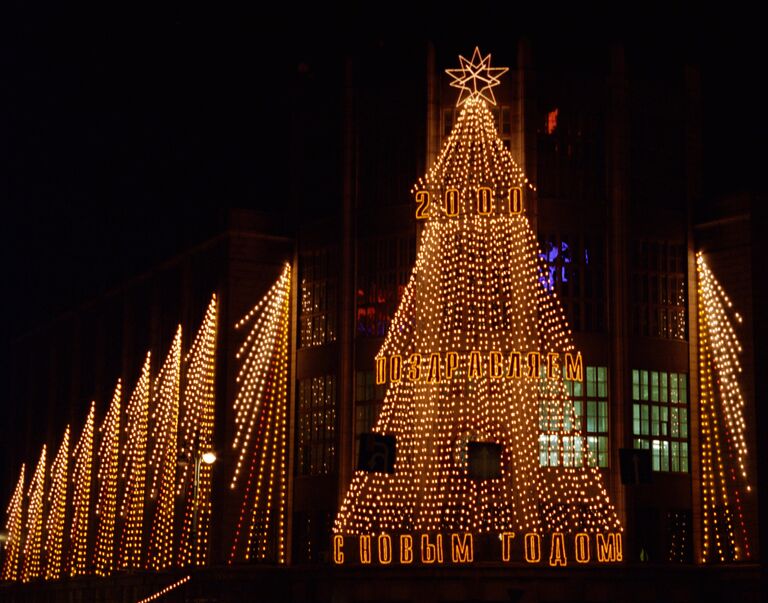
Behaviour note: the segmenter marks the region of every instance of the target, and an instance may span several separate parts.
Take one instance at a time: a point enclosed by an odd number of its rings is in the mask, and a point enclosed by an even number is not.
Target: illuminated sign
[[[392,564],[407,565],[417,563],[428,565],[468,564],[477,561],[497,561],[505,563],[523,563],[556,567],[565,567],[571,564],[604,563],[617,563],[623,561],[622,536],[621,532],[568,534],[561,532],[543,533],[531,532],[520,535],[513,532],[505,532],[493,535],[475,535],[469,532],[431,533],[414,533],[364,535],[349,537],[334,534],[332,543],[333,563],[338,564],[388,565]]]
[[[476,190],[476,194],[474,198],[474,210],[478,215],[487,216],[495,212],[506,212],[514,215],[523,213],[523,196],[521,187],[511,187],[505,198],[498,204],[492,188],[480,185]],[[455,188],[448,188],[444,191],[442,202],[433,203],[432,194],[428,191],[420,190],[415,193],[416,207],[415,217],[419,220],[425,220],[441,214],[450,218],[457,217],[460,212],[460,206],[461,192]]]
[[[396,383],[402,380],[435,383],[451,380],[459,369],[466,369],[468,380],[479,380],[485,377],[492,379],[531,378],[539,379],[541,372],[541,366],[545,366],[547,379],[563,378],[573,381],[583,381],[583,362],[581,354],[549,352],[543,356],[538,352],[532,351],[524,355],[517,351],[505,353],[496,349],[485,353],[478,350],[474,350],[462,355],[454,351],[425,355],[414,353],[407,357],[397,354],[390,356],[378,356],[375,360],[376,384],[385,384],[388,378],[391,382]]]

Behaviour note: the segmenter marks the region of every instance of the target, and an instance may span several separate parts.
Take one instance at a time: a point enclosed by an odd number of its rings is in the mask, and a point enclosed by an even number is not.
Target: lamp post
[[[211,465],[217,460],[216,452],[212,450],[199,451],[195,457],[194,478],[194,491],[193,514],[193,520],[192,529],[194,537],[195,549],[198,541],[198,534],[197,523],[199,500],[200,470],[202,464]]]

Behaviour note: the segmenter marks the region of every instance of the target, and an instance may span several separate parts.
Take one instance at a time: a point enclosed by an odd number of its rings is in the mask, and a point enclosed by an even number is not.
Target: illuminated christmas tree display
[[[378,438],[379,457],[395,458],[391,468],[372,457],[370,466],[357,469],[336,518],[333,532],[342,537],[404,532],[504,533],[597,535],[621,532],[621,525],[578,425],[564,379],[582,380],[582,362],[556,294],[541,284],[544,277],[536,237],[525,213],[524,195],[534,189],[499,137],[489,105],[495,104],[493,89],[506,69],[490,67],[490,55],[483,57],[477,48],[471,60],[460,57],[461,68],[447,70],[459,92],[459,117],[430,170],[415,184],[416,218],[423,221],[416,262],[385,341],[375,361],[377,382],[389,384],[372,436]],[[540,466],[540,435],[556,443],[557,467]],[[564,557],[550,557],[550,564],[565,565]]]
[[[23,524],[23,514],[24,508],[23,504],[25,479],[25,465],[22,464],[19,478],[6,512],[6,518],[5,528],[7,535],[7,539],[4,549],[4,560],[0,576],[3,581],[14,581],[19,579]]]
[[[142,565],[143,541],[143,521],[144,513],[147,453],[148,413],[150,397],[150,382],[151,354],[148,352],[137,384],[128,402],[126,433],[121,474],[124,485],[122,499],[120,506],[120,517],[124,520],[120,540],[118,569],[139,569]]]
[[[178,565],[182,567],[190,565],[205,565],[207,545],[210,527],[211,508],[212,464],[203,461],[202,455],[213,451],[213,439],[215,392],[215,361],[217,322],[217,299],[214,294],[209,304],[202,325],[193,342],[185,362],[187,366],[183,398],[180,437],[180,455],[188,461],[180,472],[177,493],[185,495],[185,504],[178,556]]]
[[[69,449],[70,429],[67,425],[62,442],[51,466],[51,476],[48,500],[49,509],[45,525],[47,534],[45,544],[46,557],[45,578],[49,580],[57,580],[62,576],[63,562],[64,532],[67,506],[69,459]]]
[[[97,474],[98,486],[98,494],[95,510],[97,524],[94,566],[97,575],[106,576],[113,572],[115,564],[115,532],[119,462],[119,448],[122,383],[118,380],[109,409],[100,429],[101,439],[98,454],[99,469]]]
[[[72,516],[70,528],[69,559],[69,576],[76,576],[85,575],[88,571],[88,548],[91,502],[95,407],[95,403],[92,403],[82,432],[73,452],[74,463],[72,472],[73,496],[71,512]]]
[[[149,461],[149,466],[152,473],[151,497],[155,502],[154,516],[150,534],[147,565],[148,569],[161,570],[170,567],[173,562],[174,528],[174,510],[176,487],[177,449],[181,356],[181,326],[179,326],[167,357],[155,381],[153,397],[152,429],[151,433],[153,446]]]
[[[28,500],[26,530],[23,557],[22,581],[27,582],[41,576],[43,509],[46,476],[47,450],[44,444],[37,466],[30,483],[28,495]]]
[[[751,557],[748,533],[745,524],[743,510],[743,494],[750,491],[746,463],[747,449],[745,433],[744,398],[739,380],[742,369],[738,358],[742,349],[734,329],[733,322],[741,323],[741,316],[732,310],[731,301],[707,265],[703,256],[700,252],[697,256],[699,360],[700,390],[701,454],[703,530],[702,561],[732,561]]]
[[[287,467],[288,350],[291,272],[290,265],[286,264],[279,278],[260,302],[235,326],[239,329],[251,324],[250,330],[237,355],[241,363],[237,378],[239,386],[234,404],[236,431],[233,447],[237,454],[237,462],[231,482],[233,490],[244,481],[240,517],[228,561],[271,558],[282,564],[286,558],[286,521]]]

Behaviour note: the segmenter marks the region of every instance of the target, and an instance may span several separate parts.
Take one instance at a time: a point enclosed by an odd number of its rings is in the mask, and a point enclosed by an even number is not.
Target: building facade
[[[625,528],[625,561],[629,564],[697,564],[703,557],[698,360],[696,252],[703,251],[744,318],[742,362],[749,450],[756,450],[750,211],[754,199],[713,200],[703,188],[700,85],[697,70],[680,63],[652,73],[622,47],[606,47],[565,58],[522,39],[494,49],[494,60],[511,67],[496,92],[495,120],[500,137],[537,188],[526,200],[527,215],[537,233],[544,272],[540,285],[557,294],[585,363],[584,382],[568,384],[582,430]],[[216,443],[223,452],[231,438],[238,340],[230,327],[256,303],[287,261],[293,266],[291,342],[288,521],[289,566],[330,565],[333,520],[356,467],[360,436],[372,429],[386,389],[375,381],[374,360],[395,314],[416,258],[420,232],[410,188],[432,163],[457,118],[456,94],[443,70],[455,64],[455,49],[429,44],[386,44],[364,48],[340,68],[340,192],[332,199],[304,199],[298,218],[280,225],[257,221],[250,212],[233,213],[225,233],[20,344],[13,397],[29,400],[48,417],[43,431],[26,407],[7,418],[22,427],[18,440],[28,459],[44,440],[53,443],[63,423],[77,424],[90,396],[106,399],[114,378],[131,382],[148,348],[161,357],[177,323],[196,325],[212,291],[223,301],[217,358]],[[217,567],[225,563],[229,535],[237,521],[237,502],[225,487],[235,456],[224,451],[214,473],[214,515],[210,563]],[[621,448],[650,451],[651,481],[622,477]],[[759,559],[757,487],[742,503],[754,560]],[[562,463],[547,435],[538,437],[541,467]],[[40,373],[39,349],[52,341],[66,342],[61,350],[52,347]],[[380,73],[396,69],[397,79],[382,79]],[[755,468],[748,467],[752,484],[758,479]]]

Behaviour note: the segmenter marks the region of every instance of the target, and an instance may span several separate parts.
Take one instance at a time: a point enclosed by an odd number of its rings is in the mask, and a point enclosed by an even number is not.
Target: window
[[[684,563],[692,561],[692,536],[691,532],[692,516],[691,511],[687,510],[676,510],[667,512],[668,537],[667,540],[667,557],[668,561],[673,562]]]
[[[635,335],[685,340],[686,336],[686,250],[684,245],[664,242],[639,240],[635,242],[632,263],[632,330]]]
[[[632,370],[633,426],[634,448],[651,449],[652,467],[654,471],[675,472],[688,472],[689,457],[688,444],[687,374],[640,370]]]
[[[576,235],[553,233],[540,236],[541,259],[544,265],[544,270],[540,277],[540,282],[547,290],[556,292],[562,304],[569,326],[576,331],[604,332],[606,328],[605,280],[606,274],[603,236],[595,235]]]
[[[305,347],[320,345],[336,340],[336,296],[337,280],[333,271],[337,264],[335,251],[330,248],[303,254],[300,259],[300,272],[301,302],[299,310],[300,322],[300,346]]]
[[[553,198],[594,203],[604,200],[604,138],[601,111],[595,107],[593,102],[583,99],[577,100],[573,90],[563,90],[551,93],[560,99],[569,98],[568,106],[555,106],[551,103],[541,106],[537,132],[537,178],[540,199]]]
[[[356,303],[356,332],[359,337],[385,337],[392,319],[397,308],[415,262],[416,245],[415,236],[402,236],[366,240],[360,247],[358,255],[358,273]]]
[[[321,475],[333,472],[336,468],[336,445],[337,418],[335,378],[332,374],[298,381],[298,434],[297,475]]]
[[[608,436],[608,396],[607,367],[587,366],[585,370],[585,378],[583,382],[565,380],[565,384],[573,409],[573,414],[564,412],[562,431],[560,428],[557,413],[551,411],[549,406],[545,401],[540,404],[540,428],[539,445],[541,466],[581,466],[585,464],[601,467],[609,467]],[[559,445],[562,441],[563,453],[562,464],[559,457]],[[587,448],[590,455],[585,459]]]
[[[382,384],[378,386],[375,382],[375,375],[374,371],[356,371],[355,390],[356,414],[356,427],[355,431],[357,436],[371,431],[381,408],[386,390],[386,386]]]

